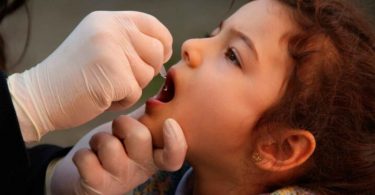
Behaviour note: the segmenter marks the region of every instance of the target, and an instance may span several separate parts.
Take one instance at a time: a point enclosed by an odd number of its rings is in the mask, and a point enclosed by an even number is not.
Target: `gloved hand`
[[[172,39],[171,35],[165,26],[152,16],[143,13],[126,11],[113,12],[97,11],[88,15],[53,53],[35,67],[20,74],[13,74],[8,79],[8,83],[18,118],[20,118],[22,132],[26,141],[37,140],[49,131],[74,127],[82,124],[92,119],[107,109],[124,109],[135,103],[141,95],[143,89],[159,71],[161,65],[169,59],[171,55]],[[36,131],[30,132],[23,132],[30,127]]]
[[[95,134],[89,142],[92,150],[84,149],[88,143],[88,139],[91,135],[81,140],[65,158],[59,162],[54,172],[51,188],[53,194],[123,194],[131,190],[145,181],[158,169],[174,171],[181,167],[186,153],[187,147],[185,139],[182,131],[178,124],[172,119],[168,119],[164,125],[164,149],[152,149],[151,136],[147,128],[137,121],[127,116],[122,116],[113,122],[113,135],[104,132]],[[72,156],[75,152],[73,159],[78,169],[75,168],[72,161]],[[108,123],[105,128],[111,128]]]

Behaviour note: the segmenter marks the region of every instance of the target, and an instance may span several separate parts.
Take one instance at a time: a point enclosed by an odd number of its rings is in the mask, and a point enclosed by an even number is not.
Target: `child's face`
[[[290,34],[296,30],[295,26],[290,17],[288,9],[277,2],[272,0],[263,0],[248,3],[221,24],[219,28],[213,31],[213,36],[209,38],[192,39],[185,42],[182,47],[182,60],[170,68],[166,85],[168,89],[160,93],[158,98],[153,98],[147,101],[145,114],[139,120],[150,128],[155,146],[162,146],[162,123],[167,118],[175,118],[181,126],[187,139],[189,160],[199,159],[201,162],[214,163],[225,159],[234,160],[227,157],[230,156],[245,155],[250,145],[252,129],[263,112],[279,99],[283,93],[288,76],[292,69],[291,60],[288,54],[287,41]]]

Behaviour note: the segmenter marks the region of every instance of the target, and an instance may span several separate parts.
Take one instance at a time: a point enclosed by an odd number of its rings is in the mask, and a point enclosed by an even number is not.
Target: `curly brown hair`
[[[285,124],[289,127],[310,130],[316,138],[317,145],[310,160],[311,165],[305,174],[286,183],[271,184],[270,190],[286,185],[296,185],[314,190],[320,194],[375,194],[375,39],[375,35],[372,24],[366,21],[362,12],[349,2],[342,0],[277,0],[292,8],[293,18],[300,27],[301,31],[289,39],[289,53],[294,62],[294,70],[289,80],[285,94],[279,103],[268,110],[257,123],[258,128],[263,128],[271,124]]]

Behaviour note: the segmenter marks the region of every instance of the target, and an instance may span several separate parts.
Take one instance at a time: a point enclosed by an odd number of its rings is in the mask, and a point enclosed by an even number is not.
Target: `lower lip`
[[[164,103],[154,98],[151,98],[147,100],[146,103],[146,108],[153,108],[164,104]]]

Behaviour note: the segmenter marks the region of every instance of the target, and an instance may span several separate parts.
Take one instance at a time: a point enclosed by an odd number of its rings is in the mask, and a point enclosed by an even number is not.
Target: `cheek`
[[[247,143],[249,139],[252,127],[257,119],[256,115],[248,103],[249,102],[248,98],[241,97],[240,94],[241,90],[227,90],[227,94],[222,90],[217,91],[213,90],[205,89],[205,93],[190,94],[184,103],[178,106],[175,116],[183,129],[191,152],[198,151],[203,153],[212,152],[213,149],[216,150],[231,152],[237,150]],[[222,89],[222,85],[221,87],[212,87],[215,89]]]
[[[208,163],[214,161],[220,162],[226,159],[233,159],[248,153],[248,149],[251,143],[252,127],[253,121],[251,116],[245,116],[248,114],[236,112],[224,112],[224,110],[221,106],[216,112],[198,112],[192,115],[188,115],[181,113],[178,114],[178,120],[184,132],[188,146],[187,159],[192,162],[206,162]]]

